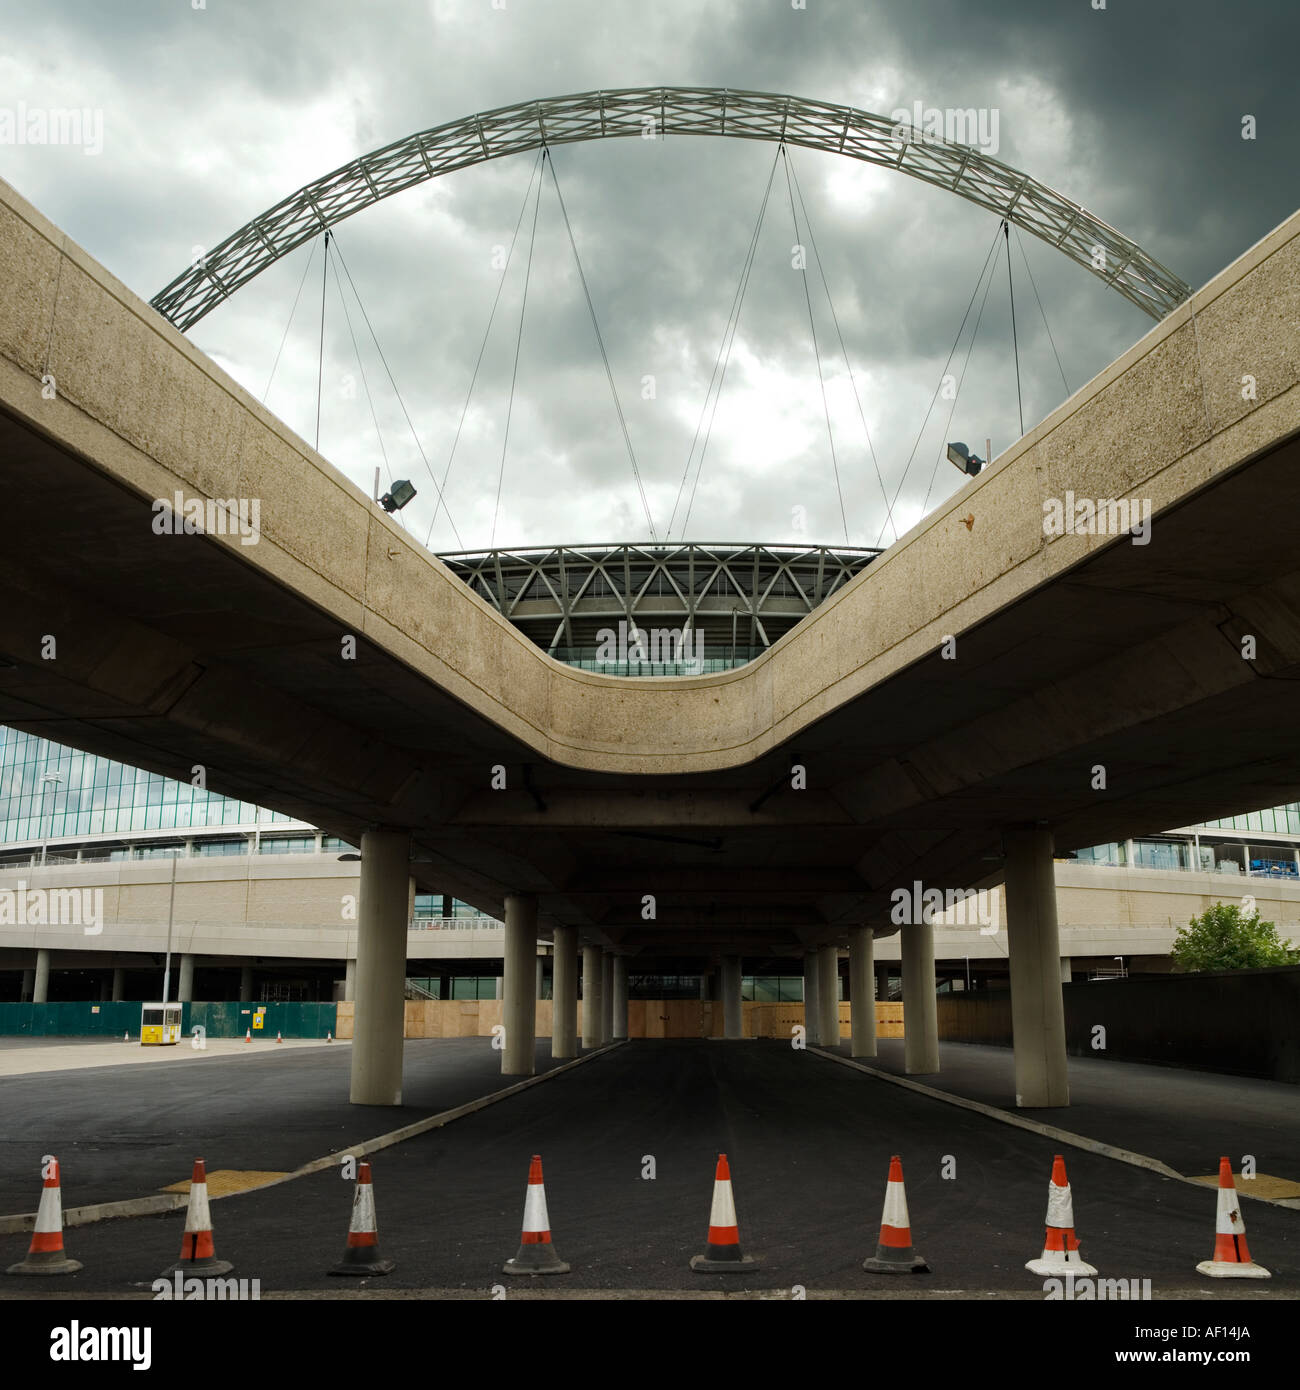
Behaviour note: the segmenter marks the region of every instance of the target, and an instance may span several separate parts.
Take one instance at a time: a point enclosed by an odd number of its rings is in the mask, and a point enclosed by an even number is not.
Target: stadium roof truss
[[[438,557],[507,620],[527,630],[549,652],[577,645],[574,618],[625,620],[633,629],[647,610],[679,618],[682,629],[695,630],[709,598],[733,601],[712,614],[729,616],[733,607],[750,620],[756,641],[766,647],[774,640],[763,620],[776,616],[775,600],[795,600],[803,617],[862,570],[880,551],[816,546],[667,543],[658,545],[628,544],[476,551],[442,554]],[[542,600],[547,608],[523,614],[523,607]],[[779,611],[783,629],[791,624],[789,607]],[[539,638],[544,625],[551,635],[544,643]]]
[[[170,282],[150,303],[183,332],[276,260],[335,224],[373,204],[436,177],[483,162],[549,146],[604,138],[689,135],[768,141],[837,154],[895,170],[951,192],[1008,220],[1061,252],[1157,320],[1191,296],[1190,287],[1125,236],[1053,190],[974,147],[945,139],[864,110],[785,95],[711,88],[652,87],[584,93],[522,103],[466,117],[412,135],[363,156],[296,191],[231,235]]]

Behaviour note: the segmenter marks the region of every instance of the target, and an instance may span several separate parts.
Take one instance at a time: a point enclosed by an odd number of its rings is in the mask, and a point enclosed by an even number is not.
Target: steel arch
[[[947,190],[1002,217],[1058,249],[1158,320],[1191,296],[1191,288],[1125,236],[1043,184],[972,147],[917,132],[881,116],[850,107],[767,93],[710,88],[655,87],[591,92],[517,104],[446,123],[371,152],[298,190],[232,234],[153,297],[151,305],[182,332],[275,261],[327,228],[382,199],[443,174],[492,159],[553,145],[603,138],[641,136],[651,121],[655,132],[783,142],[891,168]],[[1104,251],[1103,269],[1095,264],[1097,247]]]

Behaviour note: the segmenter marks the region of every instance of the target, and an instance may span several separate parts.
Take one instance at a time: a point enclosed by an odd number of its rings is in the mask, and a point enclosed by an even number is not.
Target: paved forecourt
[[[0,1077],[0,1103],[6,1142],[0,1145],[0,1217],[35,1211],[39,1197],[41,1156],[52,1153],[61,1160],[64,1209],[156,1195],[163,1186],[188,1179],[195,1156],[205,1157],[209,1170],[288,1172],[335,1151],[508,1087],[518,1079],[500,1075],[500,1054],[487,1038],[406,1041],[402,1107],[355,1106],[346,1101],[350,1045],[231,1044],[237,1055],[208,1055],[183,1045],[170,1049],[143,1049],[120,1043],[122,1064]],[[18,1056],[33,1065],[43,1049],[0,1045],[0,1058]],[[553,1068],[548,1039],[536,1044],[537,1073]],[[104,1056],[112,1044],[88,1044],[85,1056]],[[143,1050],[155,1058],[153,1065],[131,1064]]]
[[[1263,1202],[1244,1206],[1251,1252],[1275,1276],[1266,1283],[1204,1280],[1194,1270],[1214,1249],[1215,1193],[1082,1150],[915,1093],[816,1055],[776,1043],[638,1042],[617,1049],[462,1120],[377,1153],[372,1158],[380,1248],[397,1270],[364,1286],[387,1297],[430,1288],[482,1294],[505,1282],[500,1268],[518,1249],[530,1155],[541,1153],[553,1244],[573,1273],[542,1281],[548,1289],[699,1291],[744,1289],[831,1291],[1043,1295],[1043,1282],[1023,1267],[1043,1249],[1047,1193],[1054,1152],[1065,1153],[1082,1253],[1107,1279],[1151,1279],[1153,1296],[1294,1298],[1300,1291],[1300,1214]],[[326,1272],[342,1255],[354,1187],[333,1169],[212,1204],[217,1248],[239,1276],[260,1279],[262,1291],[339,1292]],[[174,1215],[95,1224],[68,1232],[68,1249],[86,1268],[59,1283],[64,1292],[142,1292],[176,1256],[182,1222]],[[913,1241],[933,1273],[895,1278],[865,1273],[861,1261],[875,1252],[890,1155],[902,1155]],[[717,1153],[729,1156],[742,1249],[758,1260],[744,1275],[696,1274],[687,1265],[706,1244]],[[1240,1148],[1229,1128],[1206,1139],[1211,1156]],[[274,1165],[254,1143],[241,1160],[260,1168]],[[17,1259],[22,1238],[7,1237],[0,1250]],[[211,1166],[226,1166],[221,1153],[207,1145]]]

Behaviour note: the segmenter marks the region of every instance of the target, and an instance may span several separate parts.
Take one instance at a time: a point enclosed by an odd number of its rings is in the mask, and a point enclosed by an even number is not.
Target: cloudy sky
[[[734,0],[116,0],[0,1],[0,135],[5,111],[77,106],[103,115],[102,151],[0,142],[0,174],[142,297],[150,298],[206,249],[308,181],[414,131],[515,102],[605,88],[662,85],[744,88],[847,104],[888,116],[897,108],[983,108],[997,113],[998,158],[1075,200],[1197,287],[1300,206],[1293,57],[1300,47],[1300,6],[1287,0],[992,0]],[[1020,434],[1005,261],[993,278],[957,402],[942,400],[921,429],[998,225],[994,215],[914,179],[826,153],[790,151],[819,253],[806,272],[844,504],[837,492],[803,277],[790,267],[794,231],[783,165],[777,166],[717,408],[707,393],[777,147],[763,142],[672,137],[559,145],[553,157],[657,535],[722,540],[886,544],[963,482],[940,455],[946,438],[1003,451]],[[650,533],[549,175],[536,202],[532,154],[468,168],[396,196],[340,224],[337,244],[415,428],[413,437],[352,293],[339,290],[336,256],[326,285],[319,435],[322,454],[368,490],[377,464],[420,490],[402,520],[435,549],[647,539]],[[1010,243],[1026,429],[1151,328],[1148,316],[1045,244],[1023,233]],[[323,256],[308,246],[282,259],[191,330],[193,341],[310,443],[316,438]],[[844,339],[861,417],[822,287],[823,272]],[[498,288],[500,299],[472,396],[469,387]],[[493,253],[510,242],[524,216],[505,282]],[[1021,255],[1023,246],[1061,362],[1059,368]],[[692,441],[707,405],[711,419],[704,454]],[[961,372],[970,325],[949,370]],[[444,473],[447,508],[433,514]]]

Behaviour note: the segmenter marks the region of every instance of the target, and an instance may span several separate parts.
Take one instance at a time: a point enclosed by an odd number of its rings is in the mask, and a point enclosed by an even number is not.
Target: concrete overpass
[[[0,505],[7,529],[0,568],[0,722],[187,780],[201,764],[210,787],[363,841],[355,1099],[394,1104],[400,1096],[400,981],[409,875],[507,919],[506,1070],[531,1068],[533,936],[553,938],[571,990],[577,937],[589,944],[587,997],[599,993],[600,951],[721,954],[729,990],[744,952],[830,951],[850,940],[869,981],[872,930],[889,933],[891,893],[899,886],[968,887],[1005,878],[1016,1015],[1018,1101],[1028,1105],[1066,1103],[1051,852],[1292,800],[1299,794],[1300,579],[1294,541],[1300,395],[1293,329],[1300,309],[1300,215],[1251,249],[751,665],[720,676],[633,682],[584,673],[547,658],[179,334],[11,190],[0,186]],[[1150,500],[1150,545],[1111,535],[1045,534],[1044,504],[1067,497]],[[934,1070],[931,927],[902,928],[912,1070]],[[156,500],[257,499],[258,535],[156,535]]]

